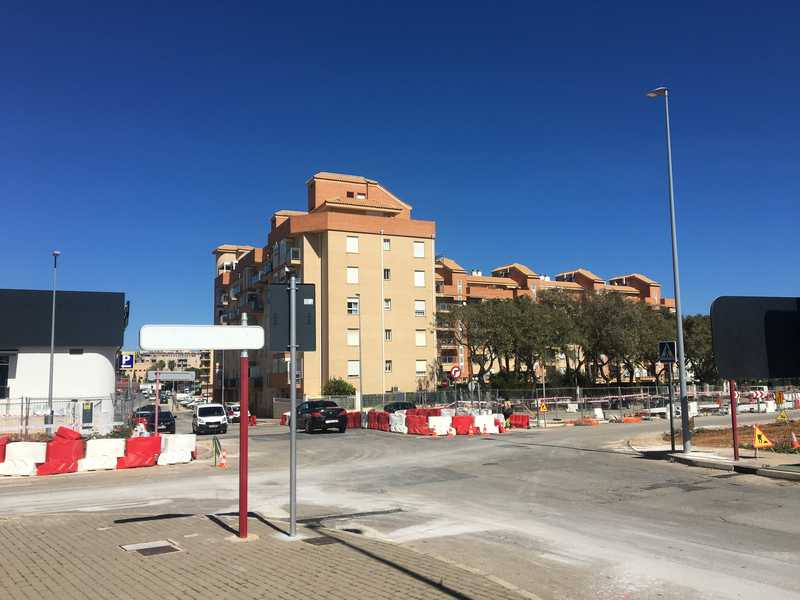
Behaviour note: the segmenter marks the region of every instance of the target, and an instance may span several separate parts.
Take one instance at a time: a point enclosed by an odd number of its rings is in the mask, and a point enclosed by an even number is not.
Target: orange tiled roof
[[[536,277],[537,275],[534,271],[527,266],[517,262],[513,262],[508,264],[497,267],[491,271],[494,273],[514,268],[515,268],[524,274],[530,277]]]
[[[563,272],[556,275],[557,278],[562,276],[571,275],[579,273],[594,281],[601,282],[604,280],[592,272],[586,269],[582,268],[577,269]]]
[[[659,286],[661,285],[652,279],[642,274],[636,273],[632,273],[627,275],[617,276],[612,278],[608,281],[616,281],[634,278],[639,280],[650,285]]]
[[[512,279],[503,277],[470,275],[466,277],[467,283],[472,283],[492,285],[502,285],[510,287],[518,287],[517,282]]]
[[[548,287],[563,288],[583,290],[584,288],[579,284],[574,282],[566,281],[540,280],[540,287]]]
[[[309,181],[309,182],[314,179],[326,179],[330,180],[364,184],[369,183],[375,184],[379,182],[368,179],[362,176],[321,171],[315,174]]]
[[[465,269],[453,260],[449,258],[442,256],[437,259],[437,262],[447,269],[454,272],[465,272]]]
[[[336,197],[324,201],[322,205],[329,205],[336,206],[338,205],[351,207],[366,208],[370,209],[374,208],[388,210],[398,212],[402,211],[405,207],[398,201],[392,198],[368,198],[361,200],[354,198],[343,198]]]
[[[247,251],[254,250],[254,246],[244,245],[222,244],[222,245],[216,247],[212,250],[212,254],[226,252]]]
[[[606,285],[604,289],[615,292],[621,292],[638,294],[639,290],[631,286],[623,285]]]

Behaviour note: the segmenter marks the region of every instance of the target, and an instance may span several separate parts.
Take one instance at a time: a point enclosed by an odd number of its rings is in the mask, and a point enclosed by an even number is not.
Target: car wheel
[[[223,428],[222,428],[221,432],[222,434],[226,434],[227,432],[227,427]]]
[[[177,433],[175,427],[173,427],[168,430],[168,433],[173,434]]]
[[[305,432],[309,434],[312,433],[311,423],[310,420],[306,420],[305,427]]]
[[[192,429],[192,433],[196,435],[197,434],[197,430],[195,426],[193,424]]]
[[[346,429],[346,425],[345,427],[339,427],[338,429],[339,433],[345,433],[347,428]]]

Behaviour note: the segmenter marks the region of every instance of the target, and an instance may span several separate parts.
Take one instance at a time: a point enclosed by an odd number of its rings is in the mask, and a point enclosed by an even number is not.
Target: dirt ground
[[[800,450],[791,448],[791,435],[793,431],[800,440],[800,420],[793,420],[786,422],[777,422],[760,424],[759,428],[774,445],[773,450],[783,452],[800,454]],[[696,429],[692,437],[694,445],[705,447],[730,447],[732,434],[730,426],[727,428],[714,429],[700,428]],[[754,428],[750,425],[738,426],[740,448],[753,448]],[[663,440],[669,441],[669,433],[663,435]],[[676,441],[681,440],[680,432],[676,432]]]

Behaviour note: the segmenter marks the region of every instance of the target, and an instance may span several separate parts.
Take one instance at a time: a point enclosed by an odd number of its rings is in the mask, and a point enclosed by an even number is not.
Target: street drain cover
[[[302,540],[306,543],[317,546],[324,545],[339,543],[339,540],[331,537],[318,537]]]
[[[136,552],[144,556],[150,556],[176,552],[180,552],[181,550],[175,543],[170,540],[160,540],[158,541],[125,545],[119,546],[124,550],[128,552]]]

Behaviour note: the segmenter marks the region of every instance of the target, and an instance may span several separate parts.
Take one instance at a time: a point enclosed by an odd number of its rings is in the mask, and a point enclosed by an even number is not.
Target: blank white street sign
[[[263,348],[265,339],[263,327],[254,325],[250,326],[188,325],[145,325],[140,328],[139,339],[139,346],[145,351],[178,350],[254,350]]]

